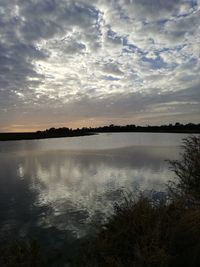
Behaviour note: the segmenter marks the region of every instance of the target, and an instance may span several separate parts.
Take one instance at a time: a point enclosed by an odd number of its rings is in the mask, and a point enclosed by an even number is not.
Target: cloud
[[[11,129],[13,124],[21,124],[20,120],[24,121],[24,126],[28,129],[33,121],[42,127],[46,122],[54,124],[57,117],[60,124],[67,123],[78,126],[96,119],[103,124],[112,121],[124,124],[129,120],[137,120],[142,124],[150,121],[149,114],[152,114],[152,121],[158,122],[163,115],[167,124],[171,119],[176,120],[186,113],[189,120],[197,122],[197,115],[199,111],[200,63],[199,59],[200,27],[200,1],[186,0],[170,1],[160,0],[97,0],[93,1],[85,0],[74,1],[70,0],[27,0],[2,0],[0,10],[0,111],[2,115],[0,121],[2,130]],[[36,115],[42,113],[41,119]]]

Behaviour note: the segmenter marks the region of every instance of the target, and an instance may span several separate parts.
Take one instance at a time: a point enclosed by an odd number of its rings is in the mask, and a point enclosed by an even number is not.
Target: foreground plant
[[[200,196],[200,137],[193,136],[184,140],[183,151],[179,160],[174,161],[170,161],[170,165],[176,176],[175,180],[171,181],[168,188],[170,192],[170,202],[162,201],[158,202],[152,199],[141,196],[138,200],[129,199],[125,199],[121,205],[116,205],[114,215],[110,219],[107,224],[103,226],[94,240],[91,240],[84,246],[82,260],[77,266],[92,267],[191,267],[195,267],[200,266],[200,210],[199,206]]]
[[[179,160],[169,161],[171,170],[175,173],[175,180],[169,182],[168,188],[172,199],[180,200],[184,200],[190,206],[200,206],[200,136],[196,137],[197,136],[192,136],[183,140],[183,152]]]

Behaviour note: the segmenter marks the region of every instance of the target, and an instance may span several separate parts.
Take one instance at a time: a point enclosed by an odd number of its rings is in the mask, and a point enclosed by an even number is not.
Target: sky
[[[74,0],[0,0],[0,132],[17,131],[30,131],[55,127],[68,127],[73,128],[87,126],[97,126],[115,124],[159,125],[178,122],[185,123],[191,122],[199,124],[200,112],[200,0]]]

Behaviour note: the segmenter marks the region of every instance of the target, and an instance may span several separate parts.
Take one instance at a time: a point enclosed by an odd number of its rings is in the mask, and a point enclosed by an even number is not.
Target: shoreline
[[[200,134],[200,131],[184,130],[174,130],[156,131],[148,130],[150,131],[144,130],[140,130],[136,131],[110,131],[88,132],[83,132],[81,131],[77,132],[73,132],[69,134],[57,134],[53,135],[49,134],[43,135],[43,133],[33,132],[28,132],[8,133],[0,133],[0,142],[8,141],[12,141],[31,140],[50,139],[55,138],[60,138],[77,137],[84,136],[97,135],[100,133],[160,133],[189,134]]]
[[[29,132],[31,133],[0,133],[0,142],[9,141],[14,141],[31,140],[39,140],[44,139],[61,138],[76,137],[85,136],[94,135],[94,133],[76,133],[68,135],[54,135],[40,136],[36,133],[34,132]]]

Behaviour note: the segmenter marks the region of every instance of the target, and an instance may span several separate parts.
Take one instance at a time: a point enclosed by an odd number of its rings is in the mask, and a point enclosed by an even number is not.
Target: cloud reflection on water
[[[37,146],[33,146],[27,150],[22,149],[9,151],[8,153],[0,153],[0,159],[2,163],[0,167],[1,178],[0,197],[0,205],[2,211],[0,217],[0,231],[1,235],[6,233],[24,236],[33,233],[37,235],[47,235],[50,239],[52,231],[61,237],[64,230],[68,237],[81,237],[93,230],[92,223],[98,223],[113,212],[113,204],[123,198],[123,191],[133,191],[136,187],[142,189],[148,189],[163,190],[164,185],[171,176],[165,159],[177,158],[179,150],[176,145],[166,146],[160,145],[131,146],[122,148],[111,149],[91,150],[41,149]]]

